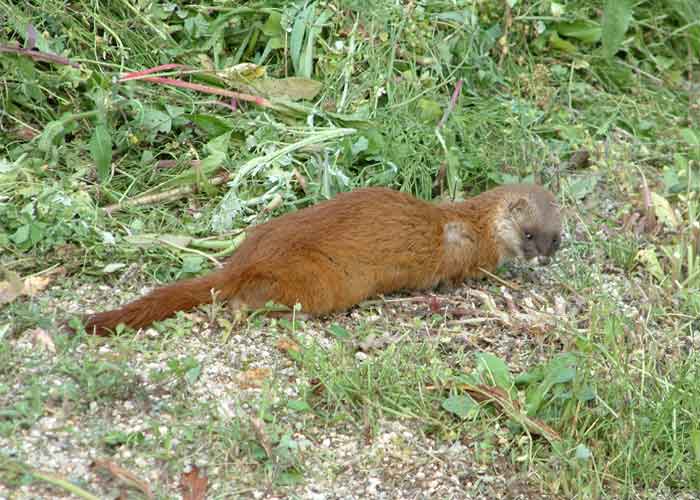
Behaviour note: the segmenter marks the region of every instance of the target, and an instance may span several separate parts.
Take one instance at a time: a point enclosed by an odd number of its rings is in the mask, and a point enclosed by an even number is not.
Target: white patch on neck
[[[462,246],[465,244],[473,242],[473,238],[469,234],[463,223],[459,222],[447,222],[444,227],[444,241],[447,246],[456,246],[454,245]]]

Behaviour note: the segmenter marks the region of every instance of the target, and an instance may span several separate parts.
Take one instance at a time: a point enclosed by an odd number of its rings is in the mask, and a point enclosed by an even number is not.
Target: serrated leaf
[[[168,114],[153,107],[149,107],[144,110],[142,124],[146,129],[164,133],[169,133],[172,126],[172,119]]]
[[[97,170],[98,176],[100,180],[106,179],[109,175],[111,170],[112,152],[112,143],[110,134],[106,125],[100,124],[96,126],[89,144],[89,149]]]
[[[442,408],[447,411],[452,413],[462,418],[466,418],[478,410],[478,405],[470,396],[464,395],[455,395],[445,399],[442,403]]]
[[[632,19],[633,12],[633,8],[631,0],[606,0],[603,11],[602,28],[602,42],[604,55],[608,58],[612,58],[621,46],[628,28]]]

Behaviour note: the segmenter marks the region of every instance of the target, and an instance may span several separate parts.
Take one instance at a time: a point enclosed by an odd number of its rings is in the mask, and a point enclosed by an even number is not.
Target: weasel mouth
[[[552,260],[549,256],[543,255],[535,255],[535,256],[528,258],[527,261],[530,265],[533,265],[546,266],[550,264]]]

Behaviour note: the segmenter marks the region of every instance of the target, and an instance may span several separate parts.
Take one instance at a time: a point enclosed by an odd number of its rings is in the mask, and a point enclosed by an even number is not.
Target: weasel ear
[[[528,200],[524,198],[520,198],[516,200],[509,203],[508,208],[509,212],[513,215],[522,215],[527,211],[529,204]]]

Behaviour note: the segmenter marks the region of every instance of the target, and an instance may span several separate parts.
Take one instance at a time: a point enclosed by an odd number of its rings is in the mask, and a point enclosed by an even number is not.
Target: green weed
[[[138,402],[144,425],[132,431],[87,422],[86,446],[114,455],[123,449],[160,461],[169,474],[177,474],[191,456],[206,457],[218,468],[213,480],[230,486],[216,494],[246,495],[261,482],[282,496],[308,477],[306,458],[314,451],[302,434],[309,427],[354,426],[370,436],[387,418],[408,421],[440,443],[475,442],[475,460],[490,465],[498,450],[548,493],[591,498],[654,496],[657,492],[694,493],[699,487],[700,441],[696,341],[700,308],[699,160],[697,69],[700,61],[700,14],[697,1],[461,1],[401,2],[369,0],[205,2],[0,2],[0,208],[0,267],[28,276],[63,266],[62,290],[18,298],[0,309],[0,434],[10,442],[44,417],[68,410],[84,417],[91,406]],[[302,325],[255,318],[248,326],[267,342],[280,332],[302,340],[300,352],[289,351],[295,373],[305,381],[292,396],[284,380],[267,381],[256,396],[246,400],[231,386],[232,409],[228,414],[212,402],[191,397],[207,377],[207,362],[179,348],[201,324],[185,314],[160,323],[158,338],[125,332],[110,340],[114,353],[105,356],[91,338],[55,336],[55,355],[15,348],[24,331],[37,325],[50,333],[75,289],[95,282],[153,284],[198,275],[235,250],[243,228],[357,187],[381,184],[426,198],[466,196],[496,184],[521,180],[544,182],[557,190],[567,215],[567,241],[556,281],[533,289],[548,314],[576,311],[543,338],[536,327],[488,323],[472,329],[440,312],[404,327],[361,319],[322,327],[328,338],[312,341]],[[523,365],[510,365],[489,352],[503,335],[537,338]],[[234,349],[240,329],[211,307],[212,337],[197,337],[209,350]],[[621,219],[631,210],[655,219],[654,231],[626,232]],[[175,63],[145,77],[179,79],[178,86],[134,76],[135,72]],[[473,386],[493,389],[489,403],[475,401]],[[95,307],[119,301],[117,296],[87,297]],[[466,335],[468,344],[456,348],[448,337]],[[158,368],[139,369],[152,359],[164,360]],[[514,306],[525,315],[530,302],[516,300]],[[252,359],[226,361],[246,368]]]

